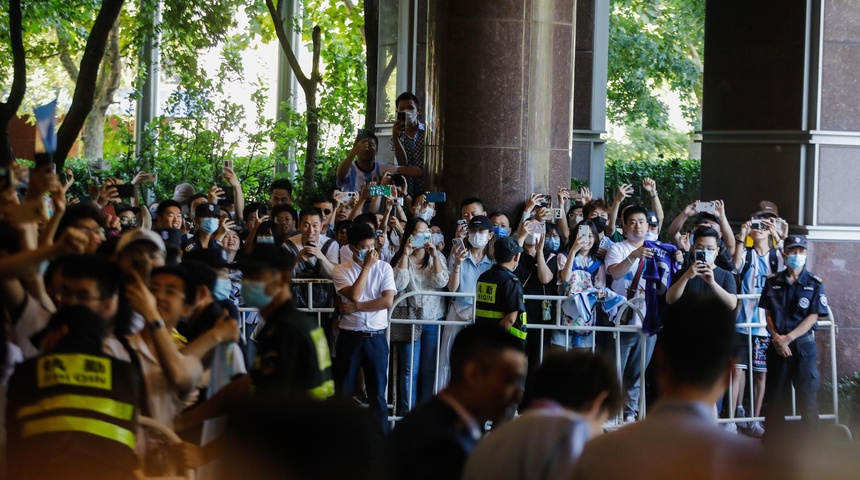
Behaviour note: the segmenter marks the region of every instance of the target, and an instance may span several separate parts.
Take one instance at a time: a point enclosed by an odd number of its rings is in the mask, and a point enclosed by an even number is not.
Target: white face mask
[[[479,249],[484,248],[487,244],[489,240],[489,232],[477,232],[475,233],[469,233],[468,237],[470,244],[474,247]]]
[[[395,231],[392,231],[391,234],[390,238],[390,242],[393,246],[398,247],[399,247],[400,243],[400,238],[399,234]]]
[[[437,245],[444,242],[444,237],[442,233],[431,233],[431,242],[435,245]]]
[[[418,213],[417,217],[421,218],[425,223],[430,221],[433,218],[434,214],[434,209],[430,208],[425,208],[419,213]]]
[[[524,243],[531,246],[536,245],[540,242],[541,234],[537,233],[529,233],[525,238]]]
[[[651,231],[647,231],[645,235],[645,240],[648,241],[656,241],[657,239],[657,234]]]

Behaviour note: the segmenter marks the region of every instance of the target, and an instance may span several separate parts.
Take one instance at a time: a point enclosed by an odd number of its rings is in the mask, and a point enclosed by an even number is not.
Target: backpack
[[[745,262],[743,267],[739,274],[736,277],[738,292],[741,292],[741,286],[744,277],[751,267],[753,247],[746,248]],[[768,262],[770,267],[771,273],[777,273],[779,268],[778,257],[778,249],[771,248],[768,253]]]

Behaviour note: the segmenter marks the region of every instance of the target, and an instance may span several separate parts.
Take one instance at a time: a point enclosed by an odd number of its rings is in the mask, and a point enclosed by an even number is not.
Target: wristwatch
[[[164,321],[160,319],[157,319],[149,323],[149,326],[152,331],[156,331],[164,327],[165,325]]]

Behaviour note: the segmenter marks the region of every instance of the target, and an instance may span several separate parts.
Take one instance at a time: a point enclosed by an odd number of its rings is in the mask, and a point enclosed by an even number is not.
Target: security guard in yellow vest
[[[106,321],[85,307],[72,305],[57,312],[50,321],[44,339],[43,348],[47,353],[18,365],[9,383],[6,415],[7,437],[8,478],[49,480],[78,478],[92,480],[133,478],[137,463],[135,448],[138,409],[142,380],[131,364],[103,354],[101,344],[109,330]]]
[[[523,297],[523,286],[519,279],[513,271],[519,263],[520,255],[524,250],[514,237],[505,237],[497,240],[494,244],[494,248],[496,264],[478,278],[476,289],[476,323],[493,323],[498,324],[525,343],[527,322]]]

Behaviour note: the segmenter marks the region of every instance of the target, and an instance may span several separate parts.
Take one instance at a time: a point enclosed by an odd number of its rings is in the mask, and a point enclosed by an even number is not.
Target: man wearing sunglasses
[[[326,236],[329,238],[336,238],[336,234],[333,229],[333,216],[335,208],[335,203],[333,199],[324,195],[316,195],[310,199],[312,205],[317,208],[322,212],[321,223],[321,234]]]

